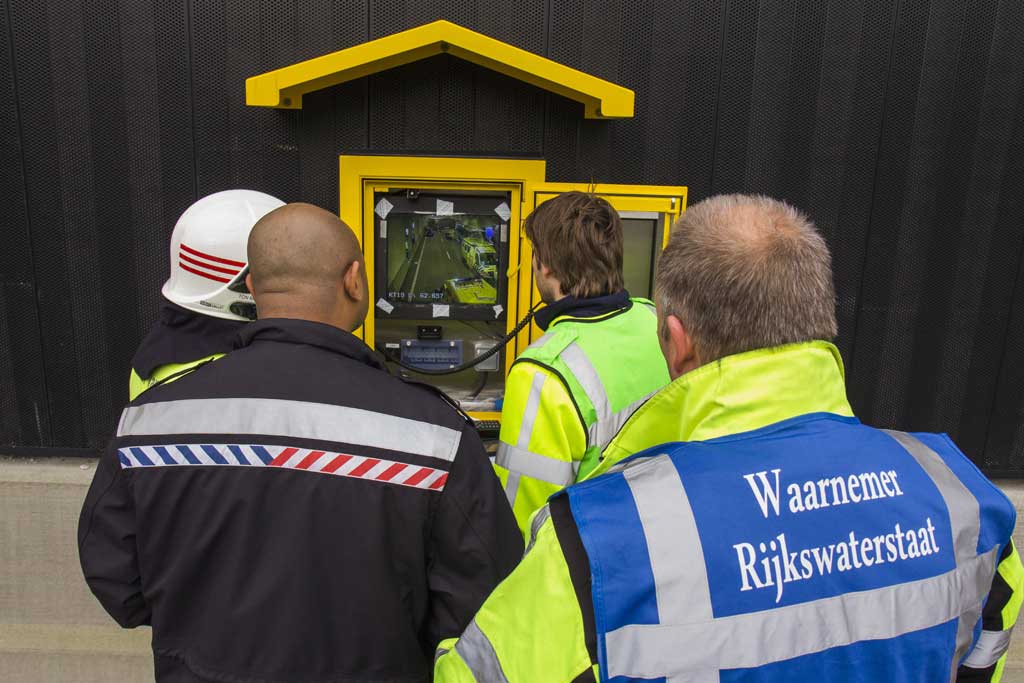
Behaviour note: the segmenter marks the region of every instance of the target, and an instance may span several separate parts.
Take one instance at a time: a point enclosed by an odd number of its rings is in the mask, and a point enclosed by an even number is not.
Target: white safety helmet
[[[247,242],[250,231],[259,219],[285,203],[274,197],[257,191],[236,189],[215,193],[198,200],[184,212],[175,225],[170,246],[170,276],[162,289],[163,297],[188,310],[215,317],[243,321],[256,319],[254,301],[245,284],[247,269]]]

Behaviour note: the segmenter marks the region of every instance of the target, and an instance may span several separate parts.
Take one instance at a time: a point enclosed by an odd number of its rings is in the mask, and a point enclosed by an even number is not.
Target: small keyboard
[[[474,425],[482,439],[494,438],[494,439],[498,438],[500,430],[500,422],[497,420],[474,420]]]

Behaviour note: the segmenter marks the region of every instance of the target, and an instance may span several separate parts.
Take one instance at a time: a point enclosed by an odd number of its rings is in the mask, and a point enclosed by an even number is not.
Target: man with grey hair
[[[482,607],[460,640],[442,643],[434,680],[463,681],[787,681],[826,677],[838,681],[998,681],[1024,586],[1024,569],[1010,540],[1015,508],[944,435],[884,431],[859,424],[846,400],[842,360],[830,340],[836,333],[830,257],[826,243],[803,214],[783,203],[766,197],[731,195],[711,198],[689,209],[677,223],[659,265],[656,287],[660,342],[673,382],[636,411],[604,453],[602,464],[588,479],[552,497],[533,519],[530,546],[522,562]]]

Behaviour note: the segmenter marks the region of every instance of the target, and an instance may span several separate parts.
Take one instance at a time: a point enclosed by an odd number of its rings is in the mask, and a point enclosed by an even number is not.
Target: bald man
[[[117,434],[100,463],[84,507],[79,532],[80,555],[86,579],[103,606],[124,627],[152,624],[156,676],[158,681],[428,681],[436,643],[461,632],[492,589],[510,572],[523,552],[517,526],[474,428],[434,390],[389,376],[374,353],[350,332],[361,325],[368,311],[367,279],[359,246],[351,230],[334,215],[308,204],[291,204],[272,211],[257,223],[248,239],[249,285],[260,319],[241,330],[233,353],[172,383],[150,389],[124,411]]]
[[[297,203],[279,208],[257,223],[250,235],[248,250],[251,271],[245,282],[256,299],[260,318],[284,318],[308,320],[326,324],[351,332],[361,326],[368,311],[367,281],[360,246],[352,230],[333,214],[309,204]]]

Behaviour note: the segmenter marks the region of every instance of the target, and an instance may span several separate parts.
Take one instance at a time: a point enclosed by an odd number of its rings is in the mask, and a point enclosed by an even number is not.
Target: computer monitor
[[[375,192],[375,285],[378,300],[375,310],[375,342],[389,360],[425,370],[446,370],[471,360],[500,342],[506,332],[508,248],[510,193],[501,191],[443,191],[403,187]],[[479,366],[452,375],[427,376],[399,366],[396,370],[439,387],[473,410],[495,410],[504,388],[504,349]]]
[[[375,197],[378,228],[377,289],[394,309],[389,316],[393,318],[411,318],[434,317],[435,305],[449,305],[449,317],[455,319],[494,319],[494,306],[504,306],[507,294],[505,271],[507,267],[508,193],[444,194],[399,190]]]
[[[656,265],[661,252],[662,241],[661,218],[657,213],[620,212],[623,229],[624,242],[623,265],[624,284],[631,296],[652,299]]]

